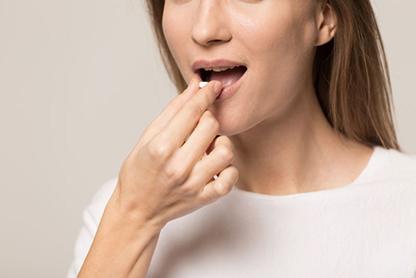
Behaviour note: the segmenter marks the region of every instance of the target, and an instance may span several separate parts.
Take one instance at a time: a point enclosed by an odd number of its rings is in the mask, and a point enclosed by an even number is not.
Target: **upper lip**
[[[246,66],[246,65],[240,62],[224,59],[206,60],[200,59],[202,60],[197,60],[193,63],[192,68],[192,69],[195,73],[199,71],[202,68],[208,68],[225,67],[242,66],[240,65]]]

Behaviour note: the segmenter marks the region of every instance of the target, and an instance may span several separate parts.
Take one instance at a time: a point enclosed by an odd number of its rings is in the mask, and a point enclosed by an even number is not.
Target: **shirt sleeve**
[[[89,250],[95,235],[105,207],[115,188],[117,182],[117,178],[114,178],[104,183],[93,196],[89,204],[83,209],[82,216],[82,224],[77,236],[73,250],[73,257],[67,273],[67,278],[76,278]]]

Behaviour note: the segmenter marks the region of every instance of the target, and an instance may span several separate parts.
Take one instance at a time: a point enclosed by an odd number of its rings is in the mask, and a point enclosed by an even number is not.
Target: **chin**
[[[237,113],[220,113],[216,112],[213,112],[213,113],[217,120],[219,124],[219,129],[218,134],[228,136],[232,136],[237,135],[251,128],[254,125],[251,125],[247,122],[245,117],[243,117]]]

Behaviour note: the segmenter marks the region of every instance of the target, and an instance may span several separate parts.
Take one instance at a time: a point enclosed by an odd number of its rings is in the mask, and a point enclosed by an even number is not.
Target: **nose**
[[[228,41],[231,39],[231,35],[227,26],[227,19],[225,15],[223,5],[224,1],[220,0],[200,0],[197,12],[192,30],[192,40],[196,43],[203,46],[208,46],[214,43],[219,43]]]

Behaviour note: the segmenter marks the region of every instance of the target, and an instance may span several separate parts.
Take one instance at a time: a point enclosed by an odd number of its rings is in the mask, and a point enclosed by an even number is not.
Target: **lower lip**
[[[247,68],[243,75],[235,82],[230,85],[223,88],[220,94],[216,99],[216,102],[219,102],[229,98],[233,96],[237,91],[240,87],[242,82],[245,78],[247,74],[248,68]]]

